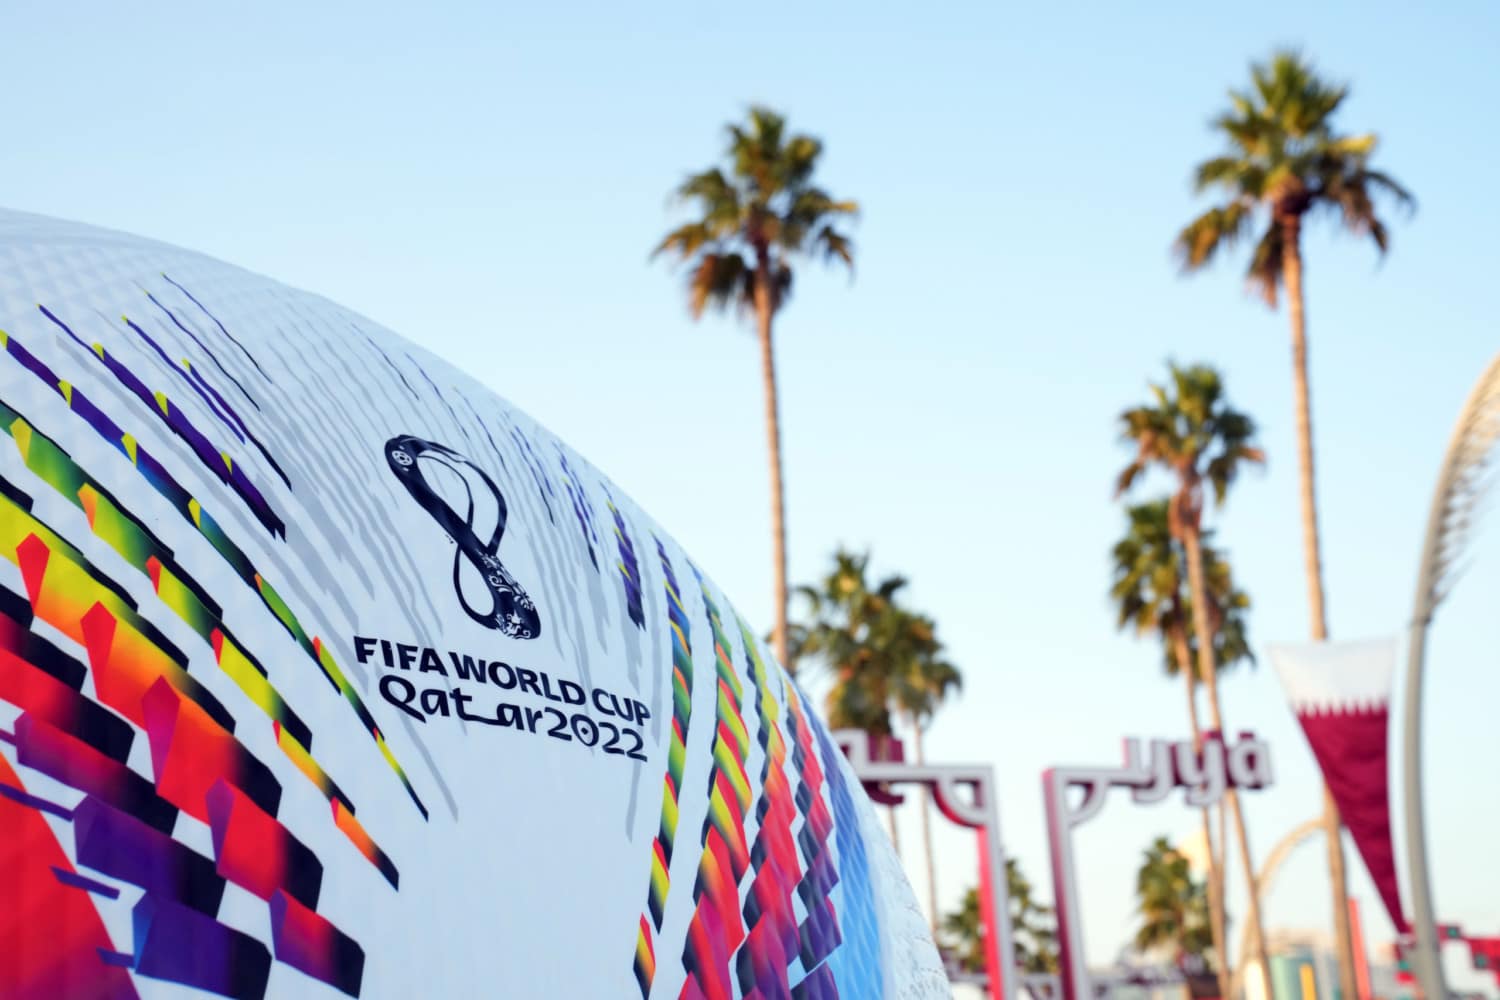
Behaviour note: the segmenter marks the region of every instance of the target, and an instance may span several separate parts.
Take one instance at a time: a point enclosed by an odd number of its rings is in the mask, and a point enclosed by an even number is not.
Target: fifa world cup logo
[[[463,455],[446,446],[406,434],[390,439],[384,448],[389,467],[416,503],[442,528],[456,546],[453,568],[453,585],[461,607],[476,622],[515,639],[534,639],[541,634],[541,622],[533,600],[504,566],[498,552],[507,523],[507,506],[501,491],[489,475]],[[439,494],[433,480],[449,484],[457,483],[463,491],[465,511],[462,515]],[[466,592],[466,583],[477,578],[489,596],[476,606]],[[493,520],[493,525],[484,536],[478,526]]]

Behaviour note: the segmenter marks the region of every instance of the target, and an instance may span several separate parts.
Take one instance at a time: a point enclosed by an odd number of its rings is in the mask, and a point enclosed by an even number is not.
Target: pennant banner
[[[1388,768],[1388,726],[1390,692],[1397,651],[1395,639],[1271,646],[1270,655],[1292,707],[1304,731],[1342,817],[1398,932],[1409,929],[1401,904],[1391,831]]]

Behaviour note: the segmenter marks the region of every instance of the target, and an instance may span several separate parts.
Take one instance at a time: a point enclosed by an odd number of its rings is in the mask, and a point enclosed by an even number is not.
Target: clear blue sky
[[[5,53],[0,203],[145,234],[207,252],[348,304],[469,369],[592,458],[681,539],[757,620],[769,620],[762,412],[753,339],[727,319],[689,323],[677,279],[646,256],[672,218],[664,196],[681,175],[717,157],[723,124],[751,101],[767,101],[828,142],[823,181],[863,204],[857,280],[807,271],[779,325],[793,578],[817,575],[837,543],[873,547],[879,568],[905,572],[967,674],[967,694],[938,717],[931,756],[996,762],[1008,841],[1036,881],[1046,880],[1038,773],[1048,763],[1114,760],[1120,735],[1184,733],[1179,687],[1159,677],[1158,650],[1115,633],[1106,601],[1107,551],[1122,525],[1109,488],[1122,454],[1112,421],[1171,357],[1223,366],[1234,401],[1259,419],[1271,466],[1235,491],[1220,533],[1253,600],[1256,644],[1305,636],[1285,318],[1241,294],[1239,260],[1193,282],[1177,277],[1167,249],[1176,228],[1199,208],[1186,183],[1190,165],[1216,148],[1204,125],[1251,59],[1289,41],[1356,86],[1342,124],[1381,132],[1379,159],[1420,197],[1418,215],[1395,221],[1393,254],[1380,266],[1371,247],[1319,230],[1306,245],[1316,429],[1333,635],[1350,638],[1392,633],[1406,620],[1426,505],[1445,438],[1465,392],[1500,343],[1494,294],[1500,7],[1484,4],[1224,8],[967,4],[702,6],[430,4],[65,4],[11,0],[0,14]],[[1438,898],[1445,917],[1500,933],[1500,878],[1494,870],[1497,668],[1493,595],[1500,589],[1500,525],[1491,521],[1470,576],[1440,616],[1431,650],[1430,809]],[[1176,805],[1144,811],[1120,802],[1085,833],[1083,875],[1091,957],[1105,960],[1129,932],[1134,863],[1151,835],[1190,832],[1194,817]],[[1313,766],[1267,662],[1227,683],[1229,721],[1273,739],[1280,785],[1251,803],[1252,836],[1260,852],[1319,806]],[[1288,867],[1268,902],[1271,924],[1325,927],[1329,916],[1320,849],[1309,848]],[[943,838],[943,897],[973,878],[968,837]],[[1353,880],[1376,939],[1390,934],[1362,870]],[[723,485],[712,497],[686,485],[707,464]]]

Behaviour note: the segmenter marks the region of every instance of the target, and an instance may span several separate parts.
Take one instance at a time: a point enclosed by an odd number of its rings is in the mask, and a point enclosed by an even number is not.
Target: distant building
[[[1338,963],[1331,936],[1323,931],[1282,928],[1269,931],[1267,936],[1272,982],[1277,1000],[1343,1000],[1339,986]],[[1387,948],[1370,957],[1369,971],[1372,1000],[1413,1000],[1414,988],[1397,982],[1397,969]]]

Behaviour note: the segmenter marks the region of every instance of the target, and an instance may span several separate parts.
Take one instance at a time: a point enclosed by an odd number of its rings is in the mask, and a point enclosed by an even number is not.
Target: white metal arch
[[[1282,838],[1272,849],[1266,858],[1256,878],[1255,889],[1257,896],[1263,902],[1277,872],[1291,854],[1304,843],[1320,834],[1324,830],[1323,819],[1319,816],[1302,823]],[[1245,969],[1249,963],[1245,959],[1249,952],[1252,925],[1247,923],[1241,935],[1237,954],[1242,959],[1235,969],[1231,982],[1230,997],[1240,997],[1244,982]],[[1261,972],[1269,984],[1270,969],[1265,969]]]
[[[1473,525],[1477,503],[1489,482],[1492,462],[1500,442],[1500,357],[1495,357],[1478,380],[1460,413],[1443,460],[1428,521],[1419,570],[1414,610],[1411,625],[1404,700],[1403,775],[1408,871],[1416,946],[1413,955],[1415,971],[1424,997],[1446,998],[1427,860],[1421,774],[1421,704],[1426,632],[1437,606],[1450,591],[1462,569],[1462,557]]]

